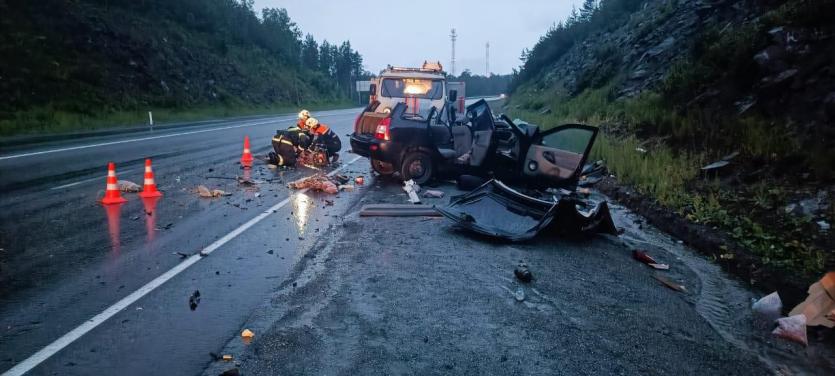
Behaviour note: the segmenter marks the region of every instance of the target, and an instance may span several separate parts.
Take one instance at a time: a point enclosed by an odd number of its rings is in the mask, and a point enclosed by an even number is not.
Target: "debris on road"
[[[533,277],[526,264],[522,263],[514,269],[514,274],[516,278],[520,281],[524,283],[528,283],[532,281]]]
[[[652,276],[654,278],[667,287],[675,291],[684,293],[686,292],[686,288],[682,285],[675,282],[674,282],[666,277],[659,275],[656,274]]]
[[[444,192],[439,190],[425,190],[422,196],[425,198],[443,198],[444,196]]]
[[[248,329],[244,329],[241,334],[242,341],[246,344],[250,344],[255,335],[252,331]]]
[[[411,179],[404,182],[403,190],[407,193],[409,197],[408,201],[414,204],[420,204],[420,199],[417,194],[420,190],[420,186],[415,183],[414,180]]]
[[[828,272],[817,282],[811,285],[808,290],[808,295],[806,299],[790,311],[789,316],[793,316],[803,314],[806,319],[806,325],[811,326],[824,326],[828,328],[835,328],[835,272]]]
[[[364,183],[364,178],[363,176],[359,176],[355,178],[355,183],[358,185],[363,185]]]
[[[425,205],[403,204],[369,204],[367,205],[363,205],[359,214],[362,217],[380,216],[391,217],[402,217],[421,216],[440,217],[441,215],[434,206]]]
[[[752,311],[757,316],[768,322],[772,322],[780,317],[782,309],[782,302],[778,293],[776,291],[758,300],[752,304]]]
[[[338,188],[341,191],[346,191],[350,192],[354,190],[355,186],[353,185],[339,185]]]
[[[225,371],[220,374],[219,376],[240,376],[240,372],[238,368],[237,367]]]
[[[646,251],[638,250],[633,250],[633,258],[655,269],[662,270],[669,270],[669,265],[660,263],[650,256],[648,254]]]
[[[225,354],[222,356],[222,360],[227,361],[231,361],[233,360],[233,356],[229,354]]]
[[[525,297],[525,294],[523,289],[522,288],[518,288],[514,294],[514,299],[515,297],[516,301],[520,302],[524,301]]]
[[[197,187],[197,192],[200,197],[209,198],[215,198],[225,196],[229,196],[232,194],[219,189],[211,190],[202,184]]]
[[[196,310],[196,309],[200,302],[201,298],[199,290],[195,290],[191,296],[189,298],[189,306],[192,311]]]
[[[171,253],[178,256],[182,259],[184,259],[190,257],[190,255],[177,251],[178,252],[173,252]]]
[[[117,185],[119,190],[123,192],[130,193],[137,193],[141,191],[142,187],[139,185],[133,182],[126,180],[118,180]]]
[[[336,194],[339,190],[336,184],[325,176],[321,174],[317,174],[312,176],[299,179],[288,184],[288,187],[294,189],[304,189],[306,188],[315,191],[320,191],[331,194]]]
[[[246,176],[237,176],[235,179],[240,185],[249,187],[256,186],[259,184],[263,183],[263,181],[258,181],[254,180],[250,177]]]
[[[541,200],[521,193],[496,180],[491,181],[464,195],[455,197],[449,205],[438,209],[443,215],[453,221],[458,227],[489,236],[498,237],[513,241],[522,241],[531,239],[543,230],[548,229],[553,232],[571,235],[587,235],[595,233],[605,233],[617,235],[617,230],[613,222],[606,201],[593,205],[565,196],[553,201]],[[590,211],[583,213],[577,207],[581,204],[586,207],[593,207]]]
[[[772,334],[778,337],[802,344],[807,347],[808,343],[806,329],[807,322],[805,314],[798,314],[776,320],[778,327],[773,330]]]

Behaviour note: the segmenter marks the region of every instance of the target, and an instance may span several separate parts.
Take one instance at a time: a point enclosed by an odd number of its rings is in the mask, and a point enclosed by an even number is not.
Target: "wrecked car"
[[[578,124],[566,124],[542,131],[535,125],[512,121],[506,116],[495,117],[486,101],[482,99],[466,108],[465,121],[456,121],[455,108],[448,102],[440,109],[433,107],[424,113],[409,112],[407,103],[399,103],[388,113],[375,112],[376,102],[370,104],[357,120],[351,142],[353,152],[371,159],[372,168],[381,175],[399,174],[402,181],[413,180],[420,185],[435,177],[457,177],[461,175],[473,175],[545,187],[568,187],[576,185],[583,166],[590,152],[598,131],[596,127]],[[449,97],[454,101],[455,93],[451,92]]]
[[[448,206],[436,208],[441,214],[454,222],[458,227],[488,236],[502,238],[512,241],[522,241],[530,239],[544,231],[562,234],[577,235],[588,235],[598,233],[618,235],[606,201],[592,205],[568,195],[545,200],[526,195],[497,180],[490,180],[477,189],[453,199]]]

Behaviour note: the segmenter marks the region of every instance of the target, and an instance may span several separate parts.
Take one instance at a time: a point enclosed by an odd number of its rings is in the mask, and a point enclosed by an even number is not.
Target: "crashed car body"
[[[579,124],[566,124],[542,131],[535,125],[514,122],[505,116],[495,117],[486,101],[481,100],[467,107],[466,121],[458,122],[449,103],[439,110],[433,107],[424,113],[410,113],[405,103],[398,103],[390,113],[374,113],[375,103],[370,104],[357,120],[351,142],[353,153],[370,158],[375,171],[383,175],[399,173],[402,180],[413,180],[419,184],[439,175],[454,177],[465,174],[501,179],[510,182],[519,181],[538,186],[563,187],[575,185],[597,135],[598,128]]]
[[[459,227],[485,235],[506,239],[512,241],[524,241],[532,238],[542,231],[573,235],[588,235],[597,233],[618,234],[610,213],[606,201],[592,205],[570,196],[544,200],[523,194],[497,180],[491,180],[467,194],[453,199],[448,206],[436,208],[442,215],[450,219]],[[580,211],[577,206],[590,207],[588,211]]]

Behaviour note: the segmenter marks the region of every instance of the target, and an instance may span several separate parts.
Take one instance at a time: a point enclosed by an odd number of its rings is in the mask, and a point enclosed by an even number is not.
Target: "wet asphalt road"
[[[136,134],[117,135],[1,151],[0,162],[1,181],[0,213],[0,371],[7,370],[183,261],[174,251],[192,255],[269,208],[292,196],[284,183],[316,172],[310,169],[269,169],[263,161],[256,161],[251,176],[264,182],[256,188],[241,187],[232,179],[245,173],[238,164],[244,136],[249,134],[256,159],[272,149],[268,142],[276,129],[288,127],[296,118],[292,115],[269,118],[240,120]],[[196,374],[207,365],[210,351],[215,351],[237,332],[242,321],[286,275],[287,270],[302,256],[296,250],[305,249],[331,217],[321,209],[314,215],[311,208],[323,205],[317,194],[296,196],[275,212],[205,258],[100,325],[36,367],[31,374],[146,374],[149,367],[165,370],[164,374]],[[96,202],[103,193],[107,161],[116,162],[118,178],[142,183],[142,167],[146,156],[153,159],[157,184],[165,196],[155,202],[142,200],[134,194],[126,194],[129,203],[106,209]],[[358,108],[315,113],[322,122],[331,125],[342,138],[351,131]],[[200,199],[192,192],[199,183],[234,193],[223,199]],[[202,299],[196,310],[189,310],[188,298],[197,289]],[[356,156],[342,152],[344,170]],[[355,162],[364,173],[368,168],[364,159]]]

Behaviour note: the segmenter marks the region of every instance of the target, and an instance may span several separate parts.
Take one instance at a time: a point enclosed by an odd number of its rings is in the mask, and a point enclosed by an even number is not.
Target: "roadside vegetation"
[[[786,2],[764,10],[758,21],[736,25],[726,24],[709,27],[695,37],[691,49],[670,65],[660,81],[634,94],[624,95],[623,89],[631,74],[618,69],[620,52],[614,45],[597,45],[591,54],[594,62],[570,77],[570,85],[543,84],[558,61],[587,39],[624,25],[633,33],[642,33],[671,17],[679,1],[664,1],[649,22],[638,22],[633,14],[642,1],[610,0],[601,2],[589,1],[565,22],[555,25],[532,50],[523,53],[523,63],[512,84],[512,98],[506,111],[546,127],[576,120],[601,127],[602,133],[595,146],[593,158],[604,159],[615,179],[693,222],[708,225],[727,234],[765,265],[805,282],[813,282],[835,265],[832,233],[825,228],[835,220],[835,211],[826,192],[831,191],[835,164],[835,150],[829,137],[802,124],[811,122],[809,105],[781,97],[804,97],[805,102],[821,103],[823,98],[792,88],[771,88],[765,85],[780,73],[763,79],[764,71],[752,57],[770,45],[773,35],[788,27],[807,28],[821,33],[833,29],[823,10],[835,8],[829,0]],[[705,172],[700,168],[730,155],[730,166]],[[823,206],[824,213],[796,209],[803,200]],[[762,105],[755,106],[756,100],[738,100],[758,95]]]
[[[219,116],[244,115],[294,109],[300,105],[333,106],[350,104],[353,95],[353,81],[370,76],[362,68],[362,57],[347,41],[336,43],[317,40],[301,31],[284,9],[254,10],[253,0],[116,1],[104,2],[85,0],[71,2],[49,0],[34,2],[0,2],[0,55],[0,94],[4,99],[0,104],[0,136],[78,130],[110,125],[147,124],[147,111],[153,111],[157,122],[198,119]]]

